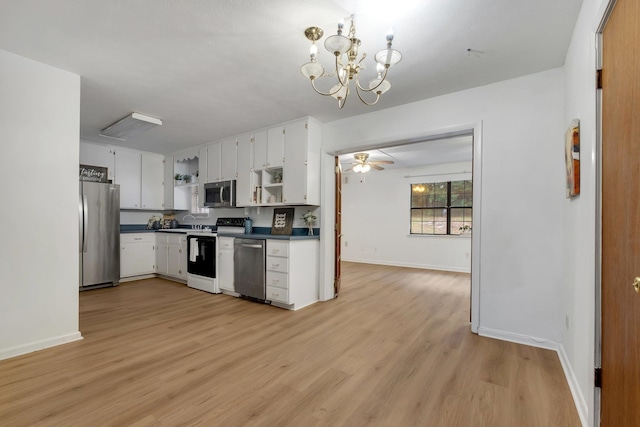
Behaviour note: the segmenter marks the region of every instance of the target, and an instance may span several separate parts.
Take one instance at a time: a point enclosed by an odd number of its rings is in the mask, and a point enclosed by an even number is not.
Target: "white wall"
[[[575,27],[571,44],[565,60],[565,97],[563,123],[566,127],[573,118],[580,118],[581,171],[581,195],[571,200],[565,199],[563,205],[563,239],[565,243],[564,251],[567,255],[562,291],[562,310],[569,320],[569,328],[562,327],[565,370],[569,370],[570,382],[583,422],[596,426],[595,414],[593,377],[595,338],[595,293],[596,279],[595,272],[596,232],[596,160],[597,156],[596,137],[596,107],[595,72],[596,66],[595,35],[598,24],[601,20],[607,2],[600,0],[583,0],[581,11]]]
[[[0,210],[0,326],[0,359],[70,341],[80,339],[78,297],[79,275],[78,230],[78,171],[79,149],[80,85],[79,76],[0,50],[0,133],[2,140],[2,155],[0,159],[0,176],[2,180],[2,201],[4,209]]]
[[[562,337],[563,316],[560,298],[565,278],[563,232],[564,185],[563,116],[564,74],[562,68],[544,72],[405,105],[328,123],[323,127],[323,150],[328,153],[357,149],[442,132],[467,124],[471,127],[482,122],[482,227],[480,245],[480,332],[527,343],[557,347]],[[323,203],[331,200],[333,176],[328,166],[330,155],[323,156]],[[326,291],[331,282],[332,259],[326,258],[322,284]],[[332,243],[324,241],[323,253],[326,257]]]
[[[455,175],[441,175],[472,170],[471,162],[461,163],[438,165],[409,169],[395,169],[369,172],[362,183],[361,174],[345,173],[342,188],[342,260],[349,261],[463,272],[471,272],[471,240],[469,236],[433,236],[409,235],[411,197],[410,184],[416,183],[471,179],[471,173],[462,173]],[[427,177],[404,178],[407,175],[423,175],[432,175]]]

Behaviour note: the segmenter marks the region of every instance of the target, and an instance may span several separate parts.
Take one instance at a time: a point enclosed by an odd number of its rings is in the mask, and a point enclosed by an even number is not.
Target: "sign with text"
[[[272,226],[271,231],[271,235],[292,235],[292,229],[294,212],[294,208],[277,208],[274,209]]]
[[[103,183],[107,183],[108,173],[108,167],[103,167],[88,165],[80,165],[79,170],[79,177],[80,181],[85,181]]]

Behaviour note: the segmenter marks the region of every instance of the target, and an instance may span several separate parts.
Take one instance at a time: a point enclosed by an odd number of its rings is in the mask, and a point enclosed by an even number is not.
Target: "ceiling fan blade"
[[[371,166],[373,169],[380,170],[384,170],[384,168],[375,164],[371,164]]]
[[[382,161],[373,161],[367,163],[374,165],[375,164],[393,164],[396,162],[388,160],[384,160]]]
[[[354,165],[345,170],[342,172],[347,172],[351,171],[354,167],[356,165]]]

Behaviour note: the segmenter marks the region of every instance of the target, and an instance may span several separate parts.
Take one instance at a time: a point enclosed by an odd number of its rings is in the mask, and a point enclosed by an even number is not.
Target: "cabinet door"
[[[163,184],[165,171],[164,170],[164,160],[163,156],[158,155],[151,153],[145,153],[143,152],[141,156],[141,205],[142,209],[164,210],[164,186]]]
[[[164,177],[163,181],[164,191],[164,209],[174,209],[174,160],[173,156],[165,156],[164,161]]]
[[[80,143],[79,156],[80,164],[87,165],[104,167],[108,167],[108,179],[114,180],[114,167],[115,163],[114,156],[114,149],[110,146],[98,144],[94,144],[81,141]]]
[[[268,129],[267,146],[267,167],[272,168],[283,167],[284,149],[284,127],[279,126]]]
[[[140,275],[151,274],[155,272],[155,261],[156,259],[155,242],[142,242],[140,243],[129,243],[121,244],[121,277],[127,277]]]
[[[268,136],[267,131],[261,131],[255,133],[253,139],[253,149],[254,153],[253,170],[261,170],[267,168],[267,142]]]
[[[251,181],[252,169],[252,158],[251,154],[252,142],[252,136],[249,134],[239,136],[237,143],[237,161],[236,196],[236,206],[241,207],[250,206],[252,199],[252,185]]]
[[[236,138],[231,138],[220,141],[220,180],[231,180],[236,179],[237,157],[237,142]]]
[[[199,148],[199,156],[198,154],[199,168],[198,191],[200,196],[198,200],[198,205],[200,208],[204,208],[204,185],[208,180],[208,150],[206,146],[204,146]]]
[[[283,170],[283,203],[299,203],[303,204],[307,202],[307,164],[308,142],[308,135],[306,125],[306,121],[300,121],[287,125],[284,137],[284,154],[285,160]]]
[[[124,209],[139,209],[141,197],[141,153],[137,151],[131,151],[123,149],[115,149],[115,183],[120,185],[120,207]]]
[[[188,274],[187,267],[188,267],[187,260],[187,236],[180,236],[180,264],[179,277],[184,280],[187,280],[187,272]]]
[[[219,253],[219,288],[227,290],[234,291],[234,260],[233,251],[229,250],[221,250]]]
[[[220,181],[221,173],[221,142],[215,142],[208,145],[207,148],[207,182],[213,182]]]
[[[168,244],[164,243],[158,242],[156,246],[156,272],[159,274],[168,275]]]
[[[174,277],[181,277],[182,273],[181,268],[181,248],[179,244],[172,243],[168,245],[168,275]]]

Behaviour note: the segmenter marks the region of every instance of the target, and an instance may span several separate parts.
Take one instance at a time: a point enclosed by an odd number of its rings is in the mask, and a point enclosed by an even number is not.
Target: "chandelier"
[[[393,65],[398,63],[402,57],[400,52],[392,48],[393,34],[390,30],[386,37],[387,47],[375,54],[377,77],[369,81],[368,85],[362,86],[360,82],[360,73],[365,67],[363,62],[367,55],[364,52],[358,60],[358,51],[361,41],[356,36],[356,31],[353,14],[352,16],[348,36],[343,36],[344,20],[339,21],[337,34],[329,37],[325,40],[324,47],[335,56],[335,67],[330,73],[326,73],[323,66],[317,60],[318,48],[315,42],[321,38],[324,33],[320,27],[310,27],[305,30],[305,35],[312,43],[310,50],[310,62],[305,63],[301,68],[302,74],[309,79],[314,90],[321,95],[334,97],[338,102],[338,107],[342,109],[351,90],[350,86],[351,80],[355,81],[355,90],[359,99],[366,105],[375,105],[379,100],[381,95],[390,89],[391,84],[387,79],[388,69]],[[336,84],[327,92],[323,92],[316,87],[316,79],[325,78],[335,78]],[[365,100],[363,94],[367,92],[375,95],[375,99]],[[364,95],[370,98],[372,95]]]

